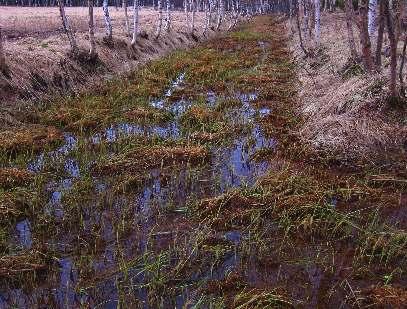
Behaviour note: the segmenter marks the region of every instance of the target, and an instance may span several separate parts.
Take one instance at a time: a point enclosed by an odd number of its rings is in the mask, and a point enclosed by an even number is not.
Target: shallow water
[[[45,243],[58,256],[65,256],[57,259],[57,270],[49,279],[47,283],[28,293],[17,288],[0,292],[0,309],[5,304],[15,304],[19,307],[26,308],[48,299],[47,303],[54,303],[59,307],[75,307],[85,303],[91,306],[99,304],[107,308],[116,308],[119,295],[117,282],[123,279],[123,273],[117,270],[98,281],[96,285],[83,290],[78,290],[78,273],[77,256],[69,252],[75,247],[80,237],[85,237],[97,228],[105,247],[98,254],[92,257],[91,269],[95,274],[103,274],[117,268],[123,256],[118,255],[119,250],[127,258],[145,254],[155,222],[153,214],[158,209],[167,209],[171,206],[173,213],[183,214],[189,202],[217,196],[231,189],[243,186],[252,186],[269,168],[267,162],[255,162],[252,157],[258,150],[275,147],[275,141],[265,136],[258,121],[271,113],[269,108],[256,109],[252,104],[257,98],[257,93],[235,93],[231,99],[239,100],[241,105],[226,112],[225,117],[231,119],[233,123],[245,126],[246,130],[227,143],[209,146],[210,160],[192,168],[187,164],[163,169],[157,168],[146,171],[147,175],[141,184],[134,186],[131,196],[125,194],[110,196],[110,192],[115,184],[111,179],[92,176],[93,193],[81,206],[82,226],[78,226],[69,232],[62,230],[57,234],[49,236]],[[36,173],[60,166],[59,172],[46,186],[45,190],[50,197],[44,208],[45,214],[58,222],[63,222],[64,218],[70,215],[70,210],[63,202],[63,196],[71,191],[75,183],[90,174],[90,169],[97,154],[87,155],[85,162],[77,158],[78,145],[80,138],[70,133],[65,133],[65,143],[56,150],[40,154],[26,165],[29,170]],[[129,123],[114,124],[89,137],[81,137],[87,148],[92,149],[92,145],[105,144],[112,144],[125,137],[138,136],[156,136],[163,139],[172,139],[189,138],[189,133],[182,130],[180,119],[193,103],[183,98],[173,103],[168,100],[176,89],[182,89],[185,73],[181,73],[173,82],[162,98],[151,102],[152,107],[172,113],[175,119],[168,124],[145,126]],[[213,279],[221,279],[239,264],[240,258],[233,249],[225,257],[222,263],[202,273],[198,273],[192,280]],[[131,278],[135,297],[143,303],[142,307],[149,309],[146,285],[148,279],[141,270],[134,266],[125,277]],[[32,247],[31,223],[27,220],[22,220],[16,224],[15,240],[19,248],[28,249]],[[134,225],[134,230],[126,238],[118,241],[115,226],[130,215],[123,210],[132,211],[133,222],[126,222]],[[183,288],[174,299],[165,299],[169,306],[181,308],[192,295],[188,288]],[[237,231],[230,231],[221,236],[235,247],[239,246],[243,235]],[[209,108],[215,107],[219,98],[216,93],[210,91],[206,95],[206,102]],[[100,208],[100,203],[109,203],[109,207],[104,210]],[[108,202],[104,200],[107,195],[111,197]],[[160,234],[171,236],[172,232]]]

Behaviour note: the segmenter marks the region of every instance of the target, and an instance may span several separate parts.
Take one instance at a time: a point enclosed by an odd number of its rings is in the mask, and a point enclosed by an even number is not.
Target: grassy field
[[[298,133],[305,121],[298,112],[298,67],[291,57],[284,22],[276,17],[260,16],[230,32],[187,51],[176,51],[163,58],[151,61],[126,79],[118,78],[103,84],[95,91],[46,104],[34,112],[21,115],[22,126],[1,133],[0,205],[1,219],[0,256],[1,298],[8,305],[80,306],[115,305],[146,308],[194,306],[198,308],[247,308],[300,307],[323,308],[384,306],[402,307],[406,298],[406,175],[401,173],[403,160],[384,166],[361,160],[354,165],[335,165],[335,158],[325,157],[300,139]]]
[[[0,6],[0,23],[5,36],[13,40],[28,37],[34,37],[45,38],[54,34],[62,33],[61,21],[58,7],[5,7]],[[66,13],[73,30],[80,33],[88,31],[88,7],[66,7]],[[147,7],[140,10],[139,14],[141,30],[144,30],[148,32],[154,28],[157,22],[158,14],[156,10]],[[109,7],[114,33],[118,34],[122,34],[126,33],[124,10],[123,8]],[[103,12],[101,7],[94,7],[96,33],[105,33],[105,26]],[[177,30],[183,29],[185,20],[184,13],[180,11],[174,11],[172,14],[174,28]],[[202,28],[203,18],[203,14],[198,12],[196,15],[197,29]],[[128,7],[129,22],[131,23],[133,19],[132,7]]]

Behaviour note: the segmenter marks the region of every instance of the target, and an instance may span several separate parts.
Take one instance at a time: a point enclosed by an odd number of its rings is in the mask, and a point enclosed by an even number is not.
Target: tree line
[[[390,64],[389,89],[392,97],[396,97],[399,95],[405,96],[403,73],[407,43],[406,26],[407,2],[404,0],[349,0],[333,1],[327,0],[323,1],[317,0],[289,0],[289,14],[290,18],[295,19],[295,23],[299,37],[301,48],[306,56],[311,56],[318,51],[321,27],[320,21],[321,7],[323,3],[326,10],[326,1],[330,2],[328,5],[330,11],[340,8],[345,11],[347,39],[351,61],[361,64],[367,73],[379,72],[383,69],[382,60],[383,53],[390,58]],[[400,41],[403,41],[403,46],[400,64],[398,64],[398,57],[397,46]],[[384,46],[383,41],[386,34],[390,45]],[[401,87],[397,88],[397,76]],[[356,42],[357,37],[360,41],[359,48]]]
[[[153,38],[158,39],[162,33],[170,31],[172,22],[171,13],[178,6],[182,7],[185,17],[185,25],[190,33],[196,32],[195,17],[198,11],[205,13],[203,35],[207,33],[208,29],[219,30],[222,25],[228,23],[227,28],[230,29],[234,27],[241,16],[249,17],[258,14],[264,14],[273,11],[280,11],[285,4],[285,0],[172,0],[155,0],[152,3],[157,12],[157,22]],[[123,0],[121,4],[123,9],[126,31],[130,39],[130,44],[134,46],[140,33],[139,18],[139,12],[142,0],[132,0],[131,8],[128,0]],[[65,8],[67,4],[71,5],[73,0],[55,0],[58,7],[62,28],[68,39],[72,56],[79,55],[80,52],[74,30],[71,26]],[[97,57],[97,50],[95,37],[94,9],[96,0],[86,0],[86,7],[88,8],[89,42],[89,57],[92,59]],[[106,32],[105,41],[110,41],[113,39],[114,31],[110,15],[110,10],[112,2],[108,0],[102,0],[102,7]],[[4,72],[8,71],[3,45],[2,32],[0,26],[0,70]],[[130,8],[133,14],[133,18],[130,22],[128,11]],[[78,1],[73,4],[83,4],[83,1]],[[43,3],[52,3],[43,1]]]

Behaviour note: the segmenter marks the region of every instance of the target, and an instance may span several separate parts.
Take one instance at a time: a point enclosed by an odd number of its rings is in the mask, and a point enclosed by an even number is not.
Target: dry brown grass
[[[58,7],[39,7],[35,8],[23,7],[0,7],[0,20],[5,36],[13,40],[28,37],[46,38],[54,34],[62,34],[61,22]],[[70,24],[76,33],[88,32],[88,21],[87,17],[88,11],[87,7],[66,7],[66,11]],[[155,25],[158,16],[157,11],[151,8],[143,8],[140,12],[139,16],[141,29],[148,32],[152,30]],[[120,8],[110,7],[109,9],[112,20],[114,34],[125,35],[125,24],[124,9]],[[96,33],[104,33],[105,29],[102,7],[94,7]],[[182,23],[185,19],[182,11],[176,11],[172,13],[173,26],[175,31],[185,30]],[[197,12],[197,27],[199,30],[202,26],[202,13]],[[131,6],[128,9],[129,21],[131,24],[133,18]]]
[[[329,152],[340,153],[349,157],[367,157],[385,150],[403,150],[403,144],[407,138],[407,123],[401,120],[406,111],[398,111],[396,117],[386,101],[388,68],[389,58],[383,57],[384,68],[382,73],[366,75],[362,74],[344,77],[342,72],[348,61],[350,54],[348,46],[344,15],[340,13],[325,14],[322,19],[322,28],[321,43],[323,50],[321,54],[313,59],[304,59],[302,52],[299,47],[298,35],[296,31],[292,34],[291,47],[299,63],[299,111],[304,117],[306,122],[299,133],[303,140],[309,142],[314,148]],[[357,39],[358,32],[355,27],[354,31]]]
[[[28,171],[15,168],[0,168],[0,187],[7,188],[17,186],[21,186],[19,185],[25,184],[30,180],[32,179],[32,174]]]
[[[56,8],[20,8],[0,7],[0,24],[6,35],[4,47],[7,61],[10,71],[10,79],[0,73],[0,108],[6,106],[14,106],[15,101],[35,102],[39,99],[47,99],[68,93],[78,93],[105,80],[110,79],[117,75],[126,74],[147,61],[160,57],[176,49],[194,46],[196,43],[216,34],[212,29],[207,35],[203,36],[203,13],[197,13],[195,35],[191,36],[188,29],[185,25],[185,17],[183,12],[177,11],[172,12],[172,20],[171,31],[167,34],[164,30],[159,40],[153,39],[158,16],[158,12],[146,7],[140,11],[140,31],[146,33],[149,37],[140,37],[136,46],[132,47],[125,26],[123,9],[116,10],[113,6],[110,10],[112,15],[113,31],[113,42],[106,42],[104,24],[101,7],[95,8],[96,30],[96,41],[98,57],[98,63],[91,63],[85,59],[76,60],[69,57],[70,46],[66,36],[61,30],[60,18]],[[67,8],[67,15],[74,29],[79,47],[85,54],[89,48],[87,18],[87,8]],[[224,31],[230,22],[226,21],[223,28]],[[129,8],[129,20],[131,23],[132,15]],[[4,118],[0,109],[0,120]]]
[[[111,161],[109,161],[96,167],[96,173],[103,174],[120,173],[124,171],[131,171],[135,173],[155,167],[163,167],[176,164],[199,164],[209,157],[209,154],[207,149],[201,146],[156,146],[152,147],[147,147],[139,148]]]
[[[63,137],[61,131],[53,127],[49,127],[38,125],[29,126],[15,130],[7,130],[0,133],[0,150],[10,153],[26,150],[34,150],[34,151],[42,149],[48,145],[62,140]]]

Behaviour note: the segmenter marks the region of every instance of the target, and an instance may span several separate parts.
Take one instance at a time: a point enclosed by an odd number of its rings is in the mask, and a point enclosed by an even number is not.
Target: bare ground
[[[362,158],[370,160],[375,156],[380,156],[386,153],[396,153],[405,157],[407,139],[406,102],[399,102],[398,106],[392,106],[388,101],[387,95],[388,91],[387,86],[389,65],[390,59],[384,55],[382,57],[383,69],[381,73],[368,75],[360,72],[361,66],[349,65],[348,61],[350,56],[347,40],[344,15],[340,13],[334,14],[326,14],[322,17],[321,28],[321,50],[315,58],[305,58],[299,46],[298,33],[293,21],[291,33],[291,48],[299,66],[299,113],[304,117],[305,122],[299,133],[302,139],[310,144],[313,148],[348,159]],[[358,32],[355,27],[354,32],[357,39]],[[385,41],[385,47],[389,44]]]
[[[8,65],[10,69],[9,76],[0,73],[0,127],[6,127],[18,125],[15,115],[16,108],[16,102],[36,102],[71,93],[77,93],[92,86],[96,85],[101,81],[132,71],[139,65],[148,61],[162,56],[172,50],[189,47],[217,33],[210,29],[207,34],[203,36],[203,14],[196,13],[196,30],[192,36],[185,25],[185,16],[181,11],[172,12],[172,24],[170,32],[164,32],[159,39],[153,38],[158,15],[157,11],[147,8],[140,10],[140,36],[137,44],[133,48],[130,44],[131,39],[126,31],[124,13],[123,9],[110,8],[113,26],[113,42],[106,42],[102,8],[95,8],[96,37],[97,45],[98,61],[92,63],[86,56],[79,59],[72,59],[69,55],[69,44],[66,36],[61,30],[61,23],[57,8],[20,8],[0,7],[0,23],[6,36],[5,49]],[[80,49],[86,54],[89,47],[87,21],[87,8],[67,8],[66,12],[77,38]],[[131,8],[129,8],[129,23],[132,19]],[[227,20],[223,28],[228,26]]]

